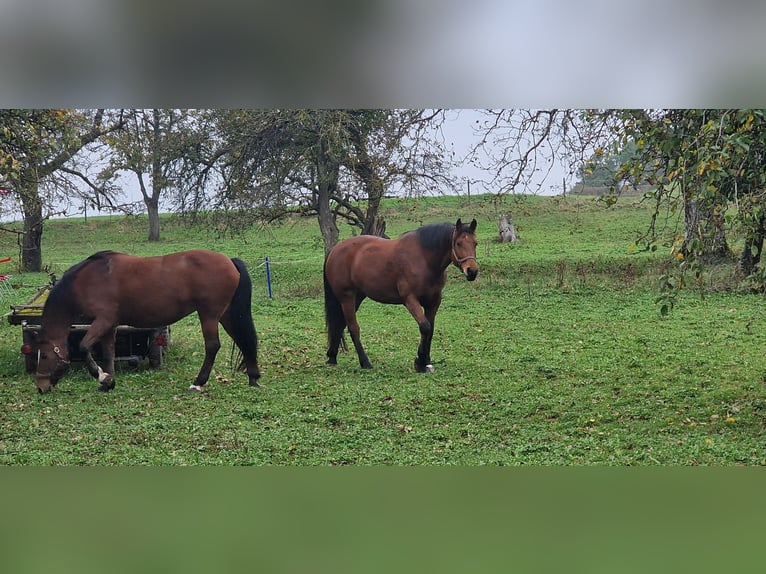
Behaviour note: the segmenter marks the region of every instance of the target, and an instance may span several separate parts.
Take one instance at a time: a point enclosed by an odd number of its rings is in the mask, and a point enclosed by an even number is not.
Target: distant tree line
[[[449,111],[373,109],[351,110],[294,109],[244,110],[121,109],[53,110],[0,109],[0,202],[20,214],[23,228],[7,226],[4,230],[19,235],[21,267],[26,271],[41,271],[43,230],[46,219],[71,210],[75,202],[101,209],[127,210],[118,183],[120,174],[132,174],[138,185],[149,221],[148,240],[160,239],[160,205],[196,218],[212,214],[232,225],[246,225],[295,213],[316,217],[327,251],[339,240],[339,222],[346,222],[362,233],[385,235],[385,223],[379,207],[385,194],[451,193],[457,187],[452,168],[456,161],[439,132]],[[641,241],[648,246],[656,241],[660,210],[682,212],[684,230],[674,248],[684,261],[709,261],[731,256],[728,234],[734,232],[745,239],[739,265],[746,275],[758,269],[766,233],[766,109],[573,110],[569,109],[525,110],[483,110],[483,118],[473,127],[478,141],[464,160],[484,170],[486,182],[497,195],[536,191],[532,182],[550,174],[555,161],[568,166],[570,177],[610,187],[615,195],[623,185],[650,185],[646,198],[657,207]]]

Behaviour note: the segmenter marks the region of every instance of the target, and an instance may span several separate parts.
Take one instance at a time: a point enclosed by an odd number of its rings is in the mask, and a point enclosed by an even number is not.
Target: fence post
[[[265,259],[266,275],[267,278],[268,296],[271,300],[272,296],[272,288],[270,268],[270,261],[268,255]]]

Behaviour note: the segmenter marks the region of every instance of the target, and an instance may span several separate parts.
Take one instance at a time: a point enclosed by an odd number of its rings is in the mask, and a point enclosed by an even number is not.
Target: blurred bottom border
[[[752,568],[762,561],[763,519],[766,513],[763,470],[754,468],[473,468],[467,467],[345,468],[55,468],[7,467],[0,469],[3,505],[0,527],[0,555],[6,572],[172,572],[221,571],[248,568],[269,572],[384,572],[424,569],[441,572],[488,571],[511,567],[518,571],[631,572]]]

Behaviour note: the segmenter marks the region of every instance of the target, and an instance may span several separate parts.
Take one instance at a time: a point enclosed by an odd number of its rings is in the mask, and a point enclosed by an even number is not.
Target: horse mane
[[[447,222],[443,223],[429,224],[408,233],[415,233],[418,237],[423,248],[430,249],[448,249],[452,243],[453,234],[455,230],[455,224]],[[470,232],[470,225],[463,223],[460,232]]]
[[[452,235],[454,231],[454,224],[448,223],[438,223],[424,226],[414,231],[418,238],[422,247],[426,249],[443,249],[448,248],[451,244]]]
[[[81,270],[96,261],[102,261],[107,260],[117,252],[108,250],[104,250],[93,254],[84,260],[67,269],[59,280],[55,282],[49,293],[45,306],[56,306],[62,304],[67,304],[74,280]]]

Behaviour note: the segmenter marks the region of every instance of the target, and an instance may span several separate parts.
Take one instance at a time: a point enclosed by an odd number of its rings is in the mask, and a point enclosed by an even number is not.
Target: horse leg
[[[425,365],[425,370],[422,372],[434,372],[434,368],[432,362],[430,354],[432,340],[435,329],[435,317],[441,302],[441,297],[438,297],[436,300],[424,305],[424,312],[426,320],[430,323],[430,329],[425,340],[422,340],[419,349],[419,358],[422,354],[423,358],[422,365]]]
[[[359,360],[361,368],[371,370],[372,366],[365,352],[360,339],[360,330],[359,325],[356,319],[356,312],[363,299],[359,299],[355,298],[354,300],[348,299],[342,302],[343,313],[346,319],[348,330],[354,344]]]
[[[332,365],[337,365],[337,355],[341,346],[346,350],[346,344],[343,335],[347,326],[347,322],[342,304],[333,292],[325,277],[325,314],[327,334],[328,337],[327,364]]]
[[[218,318],[200,318],[205,348],[205,357],[203,363],[194,383],[189,387],[188,391],[201,391],[203,386],[207,383],[217,354],[220,348],[220,342],[218,328]]]
[[[85,361],[89,373],[101,383],[100,390],[107,392],[115,387],[114,366],[114,347],[116,332],[116,328],[111,322],[103,320],[95,319],[88,329],[80,344],[81,349],[85,352]],[[92,348],[99,340],[102,344],[102,350],[105,361],[105,369],[103,369],[97,364],[92,355]]]
[[[421,337],[417,356],[414,362],[414,366],[417,372],[434,372],[434,368],[431,362],[430,351],[435,317],[440,301],[425,307],[425,312],[419,300],[412,295],[405,300],[405,305],[417,323],[418,324]]]
[[[102,338],[101,343],[104,367],[98,378],[101,383],[100,390],[105,392],[114,388],[115,384],[115,345],[116,329],[112,329],[110,333],[108,333]]]

